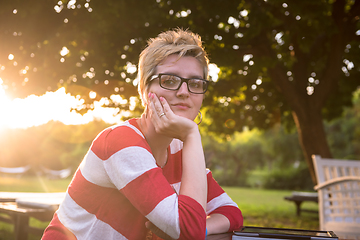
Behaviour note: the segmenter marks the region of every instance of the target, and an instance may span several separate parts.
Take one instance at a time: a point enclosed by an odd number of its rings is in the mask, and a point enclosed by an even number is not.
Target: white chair
[[[312,155],[317,181],[318,184],[313,188],[318,191],[319,203],[319,210],[320,230],[329,230],[333,231],[342,239],[360,239],[360,161],[354,160],[324,159],[317,155]]]

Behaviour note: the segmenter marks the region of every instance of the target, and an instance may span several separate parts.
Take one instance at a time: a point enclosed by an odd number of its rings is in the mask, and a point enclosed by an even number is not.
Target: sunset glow
[[[117,113],[117,109],[101,107],[102,102],[94,102],[95,106],[94,110],[90,111],[83,115],[82,115],[71,109],[81,106],[84,101],[80,99],[65,93],[65,89],[61,88],[54,92],[48,92],[41,96],[31,95],[23,99],[17,98],[11,101],[6,95],[6,93],[2,86],[2,81],[0,78],[0,129],[5,128],[26,128],[41,125],[53,120],[62,122],[68,125],[84,124],[92,121],[95,119],[101,119],[109,123],[113,124],[120,121],[120,117]]]

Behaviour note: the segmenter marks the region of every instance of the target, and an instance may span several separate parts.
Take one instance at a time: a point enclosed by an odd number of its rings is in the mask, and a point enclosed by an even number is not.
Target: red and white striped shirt
[[[180,140],[174,139],[168,149],[169,154],[167,164],[162,168],[158,167],[148,144],[134,118],[120,125],[114,126],[105,130],[97,136],[75,174],[68,188],[66,196],[48,227],[45,231],[42,239],[87,239],[145,239],[149,231],[145,226],[145,222],[150,221],[174,239],[205,239],[206,216],[215,213],[221,213],[230,220],[230,231],[241,226],[243,222],[242,214],[238,207],[217,183],[213,178],[211,172],[207,170],[208,190],[206,213],[198,202],[187,196],[178,194],[180,190],[182,169],[181,157],[183,144]]]

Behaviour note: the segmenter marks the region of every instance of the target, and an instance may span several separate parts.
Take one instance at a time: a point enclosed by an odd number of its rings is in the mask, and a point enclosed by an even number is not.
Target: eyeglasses
[[[150,79],[150,81],[154,81],[153,80],[158,78],[159,80],[159,85],[163,88],[168,90],[172,90],[176,91],[179,90],[183,82],[186,82],[188,91],[195,94],[202,94],[206,92],[208,87],[209,81],[204,79],[196,78],[183,78],[175,75],[169,74],[156,74],[158,75],[153,75]]]

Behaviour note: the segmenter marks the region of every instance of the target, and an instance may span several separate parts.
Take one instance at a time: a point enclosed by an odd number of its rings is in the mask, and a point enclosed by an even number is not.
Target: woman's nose
[[[178,88],[177,95],[182,96],[188,96],[189,94],[188,87],[186,82],[183,82],[179,89]]]

